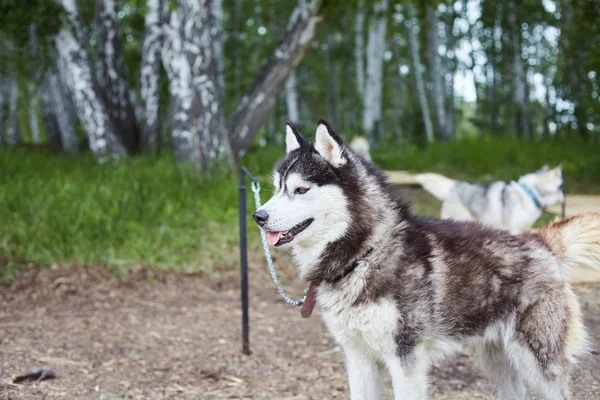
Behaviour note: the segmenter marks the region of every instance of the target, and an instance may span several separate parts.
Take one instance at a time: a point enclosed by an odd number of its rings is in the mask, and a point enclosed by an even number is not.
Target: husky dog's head
[[[393,201],[393,197],[383,174],[369,162],[346,147],[326,122],[321,120],[317,125],[314,145],[305,140],[289,121],[286,126],[286,154],[275,167],[273,173],[274,193],[270,200],[254,213],[255,222],[267,232],[268,244],[277,247],[291,246],[300,270],[301,278],[309,281],[332,279],[339,273],[339,264],[350,262],[362,251],[372,237],[375,223],[385,218],[384,206]]]
[[[524,183],[532,189],[540,202],[542,206],[548,206],[556,203],[560,203],[564,202],[563,184],[564,185],[561,164],[554,168],[550,168],[545,164],[542,168],[532,173],[525,175],[520,178],[520,182]]]

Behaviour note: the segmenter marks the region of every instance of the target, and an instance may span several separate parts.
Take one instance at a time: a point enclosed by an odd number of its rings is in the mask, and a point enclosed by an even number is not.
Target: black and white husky
[[[435,173],[417,174],[415,178],[424,188],[442,201],[441,218],[450,218],[458,220],[465,220],[478,221],[495,228],[508,230],[512,233],[522,233],[530,229],[538,218],[542,215],[542,208],[564,201],[562,171],[560,166],[550,169],[547,165],[537,171],[521,176],[518,181],[505,182],[497,181],[484,185],[466,182],[456,181]]]
[[[525,399],[527,385],[547,399],[569,399],[568,376],[578,358],[588,352],[588,342],[577,299],[566,279],[570,268],[577,265],[600,268],[600,213],[556,221],[537,233],[516,236],[471,222],[459,222],[414,216],[403,202],[398,202],[382,171],[347,148],[324,121],[317,125],[315,144],[310,144],[289,123],[286,130],[287,153],[274,169],[273,179],[275,188],[272,198],[253,214],[257,224],[267,232],[269,244],[276,247],[291,247],[301,278],[311,285],[302,313],[306,316],[316,299],[327,327],[345,353],[352,400],[374,400],[380,398],[381,369],[386,368],[392,377],[395,400],[421,400],[427,398],[427,372],[431,364],[458,351],[464,345],[473,345],[484,369],[497,384],[501,399]]]

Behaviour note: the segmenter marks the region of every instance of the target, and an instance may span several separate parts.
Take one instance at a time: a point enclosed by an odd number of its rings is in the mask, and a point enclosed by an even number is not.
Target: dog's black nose
[[[267,212],[263,210],[257,210],[253,215],[253,217],[257,224],[262,227],[266,222],[269,216]]]

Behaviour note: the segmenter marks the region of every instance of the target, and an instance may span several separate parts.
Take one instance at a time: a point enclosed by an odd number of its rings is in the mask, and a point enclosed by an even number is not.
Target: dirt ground
[[[286,305],[279,299],[258,256],[254,253],[250,276],[251,356],[241,355],[241,320],[238,271],[233,265],[219,272],[202,277],[153,272],[140,269],[127,279],[118,279],[105,269],[77,267],[22,273],[10,286],[0,287],[0,400],[71,399],[348,399],[348,391],[341,354],[324,329],[317,309],[308,321],[300,317],[299,310]],[[430,392],[433,399],[494,399],[494,390],[466,354],[433,367]],[[572,386],[575,399],[600,399],[600,356],[596,352],[574,372]],[[586,324],[592,333],[595,347],[600,344],[600,284],[585,284],[577,286],[585,314]],[[56,379],[39,382],[12,383],[15,376],[42,368],[49,368],[57,375]],[[285,267],[284,276],[298,294],[300,289],[294,280],[291,267]],[[277,263],[289,265],[288,258],[277,256]],[[388,379],[387,398],[391,398]]]

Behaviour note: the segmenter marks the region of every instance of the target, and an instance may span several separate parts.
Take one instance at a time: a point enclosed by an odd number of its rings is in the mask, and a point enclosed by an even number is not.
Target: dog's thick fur
[[[448,219],[478,221],[495,228],[508,230],[512,233],[522,233],[530,229],[538,218],[542,215],[542,208],[557,203],[564,202],[562,170],[560,166],[551,169],[545,166],[539,170],[525,175],[519,178],[518,182],[513,181],[509,182],[495,181],[485,185],[466,182],[456,181],[435,173],[417,174],[415,178],[424,188],[442,201],[441,218]]]
[[[414,216],[403,202],[398,202],[382,171],[347,148],[324,121],[318,124],[315,145],[309,143],[289,124],[286,135],[287,153],[274,169],[275,194],[254,216],[268,233],[272,244],[291,246],[302,279],[316,285],[317,301],[328,329],[344,350],[352,400],[374,400],[380,398],[381,368],[386,368],[391,375],[395,399],[420,400],[427,398],[427,372],[431,364],[458,351],[465,345],[473,345],[483,368],[497,385],[501,400],[525,399],[527,385],[547,399],[569,399],[569,375],[577,359],[588,351],[588,342],[577,299],[566,279],[572,265],[600,266],[600,214],[573,217],[550,224],[535,234],[516,236],[471,222],[459,222]]]

